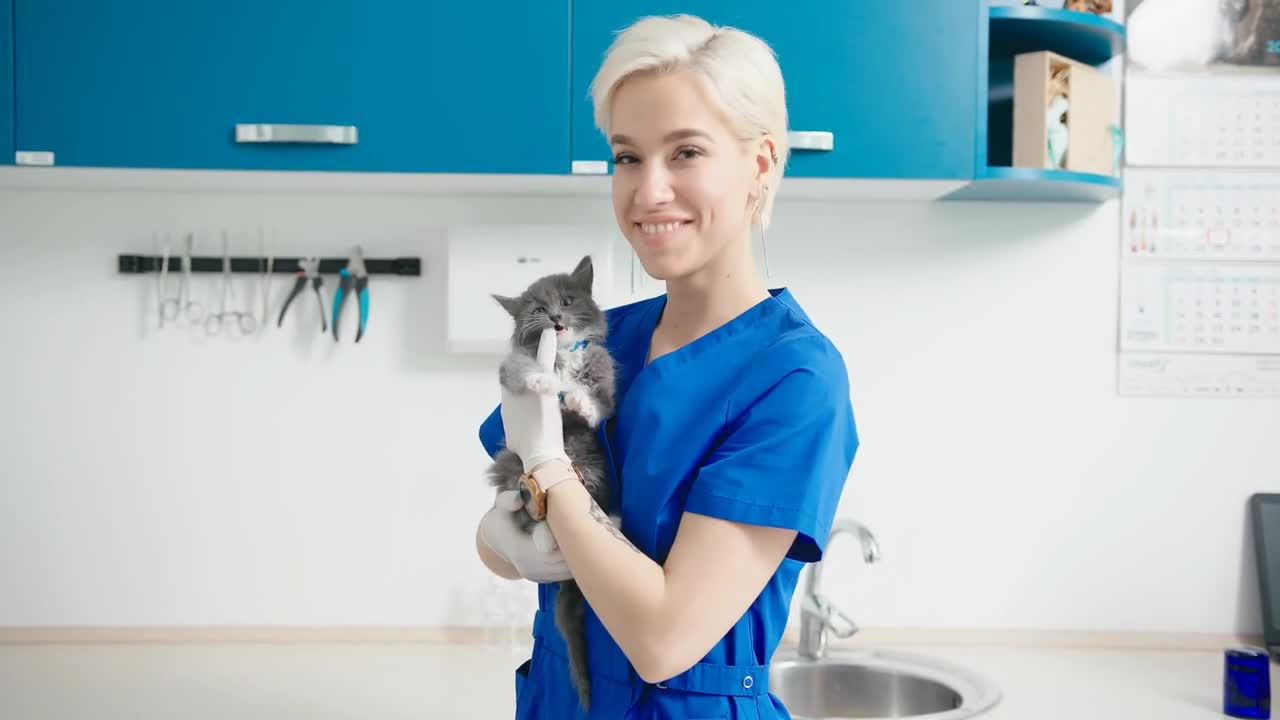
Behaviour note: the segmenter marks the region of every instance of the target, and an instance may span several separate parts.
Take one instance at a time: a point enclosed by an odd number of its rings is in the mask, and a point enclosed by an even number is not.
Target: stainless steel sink
[[[824,560],[810,564],[800,600],[799,642],[796,647],[776,653],[769,671],[770,692],[779,697],[795,720],[823,720],[891,718],[913,718],[933,720],[959,720],[981,714],[1000,700],[999,689],[979,675],[924,655],[876,649],[831,650],[828,646],[828,633],[845,640],[858,632],[858,625],[821,593],[821,582]],[[837,518],[828,537],[828,546],[838,535],[849,534],[859,540],[863,562],[878,563],[881,556],[879,543],[872,532],[852,518]]]
[[[958,720],[975,716],[989,709],[999,701],[1000,693],[994,685],[975,674],[929,657],[893,651],[868,649],[864,650],[829,651],[819,660],[808,659],[793,653],[779,653],[770,667],[770,689],[784,704],[795,720],[817,720],[889,718],[927,718],[931,720]]]

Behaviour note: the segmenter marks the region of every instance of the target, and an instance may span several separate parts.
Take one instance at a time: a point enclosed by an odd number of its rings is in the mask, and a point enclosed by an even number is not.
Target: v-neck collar
[[[668,296],[664,294],[654,300],[644,319],[642,338],[642,354],[639,359],[638,375],[652,368],[681,365],[702,353],[749,328],[758,317],[782,306],[789,306],[793,303],[789,290],[784,287],[768,289],[769,295],[729,320],[695,339],[650,361],[654,334],[666,307]]]

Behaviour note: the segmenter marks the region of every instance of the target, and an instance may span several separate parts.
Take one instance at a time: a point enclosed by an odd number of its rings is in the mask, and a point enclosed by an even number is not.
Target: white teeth
[[[667,232],[673,231],[682,225],[682,222],[669,222],[671,223],[653,224],[641,224],[641,228],[644,233],[652,235]]]

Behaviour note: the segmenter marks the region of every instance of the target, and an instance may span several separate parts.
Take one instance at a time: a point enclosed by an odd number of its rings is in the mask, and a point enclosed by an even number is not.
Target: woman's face
[[[613,127],[610,142],[615,162],[612,191],[616,220],[649,276],[666,281],[689,277],[702,270],[722,266],[735,253],[748,253],[751,218],[764,170],[753,146],[735,137],[718,108],[694,76],[684,70],[668,73],[640,73],[625,80],[615,92],[612,108]]]

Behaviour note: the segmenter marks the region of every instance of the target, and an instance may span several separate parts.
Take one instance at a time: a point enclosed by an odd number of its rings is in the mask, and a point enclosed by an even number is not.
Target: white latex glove
[[[571,579],[572,575],[560,550],[543,551],[538,549],[533,536],[522,529],[517,513],[524,507],[518,490],[502,491],[496,495],[494,505],[481,520],[480,529],[481,540],[495,553],[512,565],[522,577],[537,583],[550,583]]]
[[[549,392],[537,393],[529,391],[511,392],[503,385],[501,392],[501,416],[506,438],[506,446],[521,458],[526,472],[550,460],[557,459],[569,462],[563,443],[563,429],[559,397],[554,383],[549,383]],[[553,379],[557,347],[557,339],[554,329],[546,328],[541,335],[537,355],[538,365]]]

